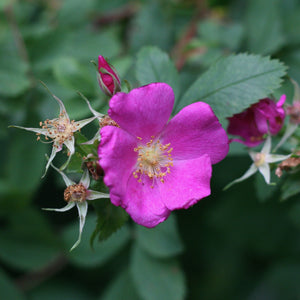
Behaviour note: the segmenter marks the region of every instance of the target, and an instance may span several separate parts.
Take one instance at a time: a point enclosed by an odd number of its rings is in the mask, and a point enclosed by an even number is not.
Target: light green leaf
[[[145,47],[139,52],[137,57],[136,72],[136,76],[139,82],[144,85],[154,82],[164,82],[169,84],[173,88],[176,98],[179,96],[180,89],[179,78],[178,73],[174,64],[165,52],[156,47],[148,46],[150,47]]]
[[[185,298],[185,294],[186,292],[184,275],[177,262],[175,259],[157,259],[150,256],[139,247],[136,245],[133,250],[131,262],[131,272],[136,287],[141,297],[145,300],[180,300]]]
[[[172,215],[164,222],[155,227],[150,229],[142,226],[137,225],[137,242],[141,248],[149,254],[154,256],[163,258],[173,256],[179,254],[183,251],[183,245],[180,239],[177,228],[176,219],[174,215]]]
[[[242,25],[237,23],[229,24],[222,24],[214,20],[210,19],[199,23],[197,27],[200,37],[207,43],[209,43],[209,46],[224,46],[232,50],[237,50],[241,43],[243,36],[244,31]]]
[[[25,299],[21,293],[18,289],[13,283],[13,281],[9,279],[5,273],[0,268],[0,299],[4,299],[11,300],[9,299],[16,300],[21,300]]]
[[[132,30],[130,30],[130,44],[134,51],[138,50],[142,47],[146,45],[156,45],[162,49],[167,50],[172,44],[172,31],[174,27],[174,22],[171,22],[170,18],[167,18],[166,9],[161,1],[147,1],[136,14],[132,22]]]
[[[54,74],[59,83],[66,87],[74,90],[78,90],[84,94],[89,95],[93,94],[94,90],[94,86],[91,75],[87,68],[83,65],[79,63],[76,59],[69,57],[64,57],[59,59],[54,63],[53,68]]]
[[[281,81],[281,77],[285,75],[285,66],[277,60],[272,60],[268,57],[263,57],[255,55],[241,54],[237,55],[233,55],[221,59],[211,66],[209,70],[199,77],[186,92],[176,106],[177,111],[187,105],[198,101],[202,101],[210,104],[216,115],[220,118],[225,118],[242,111],[252,104],[269,95],[274,90],[280,86]]]
[[[130,237],[130,233],[129,228],[125,226],[114,234],[108,239],[106,241],[98,242],[94,244],[94,248],[91,247],[89,241],[94,229],[96,225],[96,218],[93,214],[88,214],[83,230],[81,242],[78,247],[68,254],[69,260],[75,265],[83,267],[94,267],[102,265],[106,262],[125,246],[128,241]],[[78,221],[65,229],[63,233],[64,245],[65,243],[67,250],[74,242],[78,236]]]
[[[247,39],[248,46],[248,50],[257,54],[271,54],[278,50],[285,42],[283,34],[280,13],[280,0],[248,0],[248,7],[246,15],[246,24],[245,24],[248,35],[248,41]]]
[[[24,199],[32,193],[37,187],[40,184],[42,175],[46,164],[45,155],[47,152],[47,145],[37,142],[35,134],[22,131],[18,129],[10,128],[9,131],[13,138],[11,142],[9,154],[6,158],[5,165],[7,179],[10,185],[10,194]]]
[[[101,300],[115,300],[119,299],[126,300],[141,300],[141,299],[138,295],[133,283],[132,279],[128,271],[129,270],[125,270],[120,273],[116,278],[109,286],[102,296],[98,299]]]
[[[20,56],[17,49],[15,43],[12,38],[12,33],[8,28],[7,30],[11,35],[0,43],[0,95],[12,97],[17,96],[21,94],[30,87],[30,81],[27,73],[29,68],[28,63],[23,60]]]

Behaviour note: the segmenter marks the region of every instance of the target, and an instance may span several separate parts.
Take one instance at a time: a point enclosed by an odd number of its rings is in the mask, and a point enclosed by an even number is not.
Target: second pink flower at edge
[[[271,98],[266,98],[259,101],[259,102],[252,105],[249,108],[242,112],[234,115],[232,117],[228,118],[229,122],[228,128],[227,130],[229,134],[240,136],[243,139],[231,139],[231,142],[237,142],[242,143],[249,147],[253,147],[259,145],[265,140],[265,136],[270,133],[270,134],[275,135],[279,132],[282,127],[284,122],[285,114],[283,107],[286,98],[283,94],[276,104]]]

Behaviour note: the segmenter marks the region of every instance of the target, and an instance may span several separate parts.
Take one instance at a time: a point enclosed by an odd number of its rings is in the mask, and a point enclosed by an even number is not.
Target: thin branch
[[[67,264],[67,258],[63,255],[59,255],[49,264],[43,268],[39,270],[27,273],[18,278],[15,282],[16,284],[21,290],[26,291],[31,289],[45,281],[54,275],[60,272]]]
[[[133,4],[128,4],[121,9],[113,11],[114,12],[107,13],[104,15],[99,16],[95,18],[94,25],[96,27],[100,27],[100,26],[118,22],[122,21],[131,17],[135,14],[138,8],[138,6]]]
[[[184,33],[177,43],[174,47],[171,55],[173,58],[175,62],[175,64],[178,70],[182,69],[190,53],[187,56],[185,49],[187,45],[191,40],[193,38],[194,38],[197,32],[197,25],[198,21],[208,15],[207,1],[205,0],[199,0],[197,3],[196,11],[194,16],[187,27]]]

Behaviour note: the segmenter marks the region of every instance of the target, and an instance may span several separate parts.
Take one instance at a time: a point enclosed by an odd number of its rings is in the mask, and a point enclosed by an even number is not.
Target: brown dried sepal
[[[296,167],[300,165],[300,157],[291,157],[281,162],[276,169],[275,174],[279,177],[283,176],[282,175],[282,171],[288,171],[292,168]],[[298,155],[300,155],[300,152],[295,153]]]
[[[66,188],[64,192],[64,200],[67,202],[73,201],[76,202],[84,202],[86,199],[87,190],[82,183],[77,184],[71,185]]]
[[[98,162],[96,161],[87,161],[85,163],[91,175],[94,180],[99,180],[100,177],[104,175],[103,170],[100,166]]]
[[[100,121],[100,128],[103,128],[105,126],[111,126],[120,127],[116,122],[107,115],[103,117],[102,117]]]

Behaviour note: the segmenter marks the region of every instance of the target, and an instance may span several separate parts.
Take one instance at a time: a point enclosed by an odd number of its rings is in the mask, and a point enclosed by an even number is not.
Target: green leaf
[[[154,82],[164,82],[169,84],[173,88],[176,98],[179,96],[180,89],[179,76],[174,64],[170,59],[166,53],[156,47],[148,46],[150,47],[145,47],[140,50],[137,57],[136,72],[136,76],[139,82],[144,85]]]
[[[0,287],[1,285],[0,294],[0,298],[10,300],[10,299],[15,300],[21,300],[25,299],[21,293],[18,289],[13,283],[13,281],[9,279],[7,275],[0,269]]]
[[[199,77],[185,93],[176,107],[177,112],[186,105],[199,101],[202,101],[210,104],[218,118],[225,118],[242,111],[252,104],[269,95],[274,90],[280,86],[281,81],[281,77],[285,75],[285,66],[277,60],[272,60],[268,57],[263,57],[255,55],[240,54],[238,55],[233,55],[221,59],[211,66],[209,70]]]
[[[174,215],[172,215],[164,222],[155,227],[150,229],[142,226],[137,225],[137,242],[141,248],[151,255],[162,258],[173,256],[182,253],[183,249],[183,245],[180,239],[177,228],[176,219]]]
[[[141,298],[139,297],[135,288],[131,277],[128,270],[125,270],[120,273],[109,286],[104,293],[99,299],[100,300],[114,300],[118,299],[127,300],[141,300]]]
[[[299,174],[294,174],[296,175],[289,176],[286,180],[282,186],[281,191],[282,189],[281,200],[284,201],[300,193],[300,178]]]
[[[133,250],[130,267],[134,282],[140,296],[145,300],[177,300],[184,299],[186,291],[184,275],[178,264],[177,260],[173,259],[159,259],[152,257],[145,252],[138,246],[136,245]]]
[[[26,62],[20,57],[15,43],[12,39],[12,34],[9,29],[7,30],[11,35],[0,43],[0,95],[11,97],[17,96],[25,92],[30,86],[30,81],[27,73],[29,68],[28,63]]]
[[[28,198],[41,182],[41,177],[43,174],[46,163],[45,156],[48,147],[45,144],[37,142],[35,134],[26,132],[19,129],[10,128],[9,130],[13,137],[10,147],[10,151],[5,163],[7,178],[9,182],[11,194],[24,199],[28,196]]]
[[[297,49],[293,49],[290,51],[286,52],[282,58],[282,59],[289,67],[289,72],[288,72],[291,77],[298,82],[300,82],[300,51],[296,48]]]
[[[136,14],[132,22],[132,30],[130,30],[130,44],[134,51],[138,50],[142,47],[148,45],[156,45],[160,48],[165,50],[169,49],[172,44],[172,31],[174,27],[174,23],[170,22],[170,18],[168,19],[165,12],[167,7],[161,7],[164,5],[159,1],[147,1]]]
[[[248,35],[248,50],[257,54],[271,54],[278,50],[285,42],[282,30],[281,18],[280,13],[280,0],[248,0],[248,7],[246,15],[246,28]]]
[[[289,44],[296,45],[300,42],[300,37],[298,27],[300,16],[300,9],[299,7],[294,10],[295,11],[290,11],[286,17],[284,18],[283,19],[284,23],[285,33],[287,37],[287,41]]]
[[[289,217],[295,226],[299,229],[300,229],[300,203],[296,203],[290,208]]]
[[[56,61],[53,66],[53,71],[55,76],[59,83],[66,87],[74,90],[78,90],[84,94],[88,95],[93,94],[94,90],[94,86],[91,75],[88,70],[85,66],[80,64],[76,59],[69,57],[64,57],[57,60]]]
[[[91,244],[94,240],[97,236],[99,241],[107,239],[110,235],[123,226],[128,219],[128,215],[124,209],[120,207],[115,206],[111,203],[109,199],[102,199],[99,201],[94,201],[93,203],[96,210],[97,216],[97,223],[96,228],[91,238]]]
[[[210,44],[210,46],[223,46],[228,48],[232,50],[237,50],[241,43],[243,36],[244,31],[242,26],[236,23],[230,24],[221,24],[215,20],[209,19],[199,23],[197,27],[200,37],[205,40],[205,42]]]
[[[278,192],[278,187],[275,185],[267,185],[265,181],[263,175],[262,177],[260,173],[256,173],[255,176],[255,190],[257,197],[260,202],[265,202],[273,196],[275,196],[275,192],[279,193]],[[274,182],[274,178],[275,180],[277,179],[273,177],[277,177],[272,173],[271,174],[271,182]]]
[[[74,276],[67,276],[63,277],[55,276],[39,285],[35,288],[31,289],[27,294],[29,296],[28,299],[33,300],[51,300],[55,299],[60,300],[66,299],[81,300],[95,300],[91,295],[90,289],[84,284],[78,284],[77,280],[81,280],[80,275],[74,280]]]
[[[0,259],[9,265],[21,270],[36,270],[44,267],[59,255],[58,242],[41,213],[31,210],[26,211],[16,212],[11,217],[10,215],[11,226],[0,231]]]
[[[83,231],[81,242],[78,247],[71,252],[68,253],[68,256],[72,264],[82,267],[94,267],[102,265],[106,262],[125,246],[128,241],[130,237],[130,233],[129,228],[125,226],[114,234],[110,236],[110,238],[94,245],[94,248],[91,248],[89,241],[91,235],[96,225],[96,216],[88,214],[85,225]],[[78,236],[78,221],[65,229],[63,233],[63,237],[67,250],[75,242]]]

